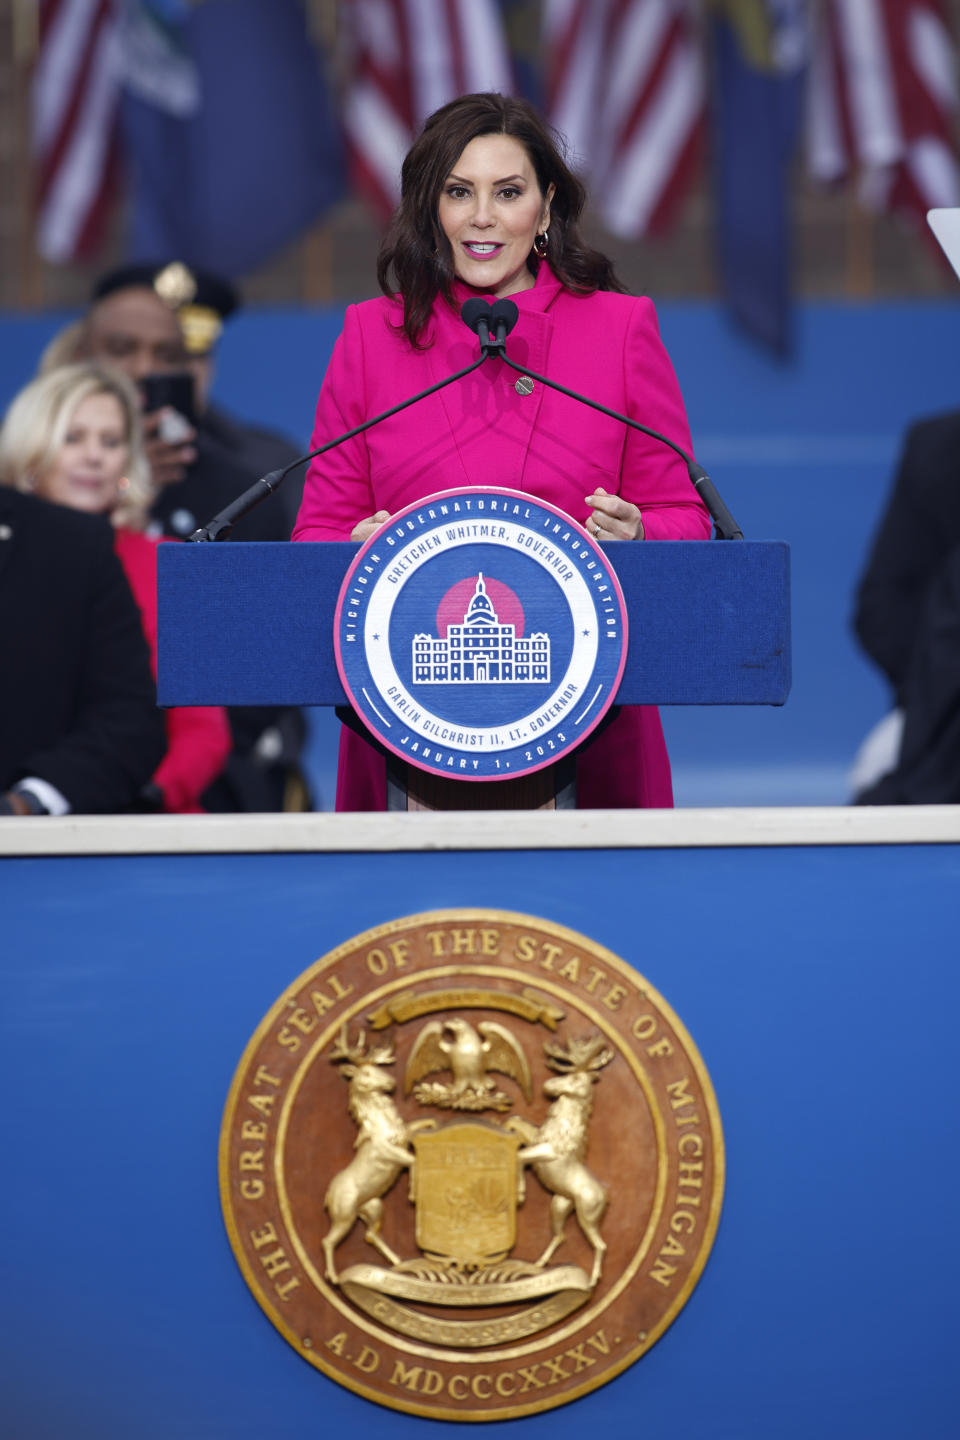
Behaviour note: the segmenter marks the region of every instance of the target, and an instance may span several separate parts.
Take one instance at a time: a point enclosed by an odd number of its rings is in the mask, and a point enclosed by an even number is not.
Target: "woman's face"
[[[37,479],[36,492],[49,501],[92,513],[108,513],[115,508],[121,493],[120,482],[129,461],[124,412],[117,397],[107,392],[88,396],[77,405],[59,451],[45,474]]]
[[[499,134],[479,135],[465,147],[443,185],[438,207],[439,223],[451,246],[456,276],[472,287],[487,290],[498,298],[530,288],[535,281],[526,264],[536,235],[548,226],[552,184],[545,198],[540,192],[532,162],[524,146],[514,138]]]

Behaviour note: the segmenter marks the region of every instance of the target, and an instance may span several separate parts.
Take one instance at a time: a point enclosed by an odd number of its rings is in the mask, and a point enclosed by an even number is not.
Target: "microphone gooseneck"
[[[677,443],[665,435],[629,417],[566,387],[526,367],[519,366],[506,355],[505,348],[501,358],[512,369],[608,416],[666,445],[682,458],[685,463],[690,481],[703,501],[714,523],[717,540],[743,540],[743,533],[730,513],[703,467]]]
[[[508,296],[495,301],[489,308],[488,324],[494,329],[488,353],[499,354],[505,363],[520,374],[539,382],[665,444],[683,459],[691,482],[706,506],[714,523],[717,539],[743,539],[743,534],[723,502],[706,472],[691,455],[669,437],[622,414],[512,361],[506,353],[505,339],[517,322],[519,315],[518,307]]]
[[[282,469],[272,471],[257,481],[220,511],[204,526],[200,527],[187,537],[187,543],[201,543],[225,540],[238,520],[275,491],[289,473],[318,456],[342,444],[401,411],[471,373],[484,363],[488,353],[481,338],[481,355],[467,366],[317,448],[296,459]],[[479,305],[483,314],[471,309],[472,322],[467,321],[479,334],[478,325],[484,327],[489,341],[489,307],[484,301],[475,298],[463,307]]]

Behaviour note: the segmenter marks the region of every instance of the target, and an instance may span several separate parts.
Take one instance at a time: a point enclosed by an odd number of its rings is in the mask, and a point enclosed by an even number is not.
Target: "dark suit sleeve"
[[[926,590],[917,636],[902,687],[901,700],[904,710],[904,732],[900,756],[895,769],[857,799],[860,804],[960,804],[960,543],[947,556]]]
[[[147,646],[136,605],[106,528],[85,547],[85,582],[68,601],[82,608],[82,624],[77,624],[81,652],[77,667],[78,681],[72,721],[56,742],[26,755],[20,763],[21,773],[45,779],[63,794],[76,813],[107,813],[127,810],[153,774],[165,750],[163,717],[158,708]]]
[[[949,551],[956,503],[956,481],[960,440],[960,415],[920,422],[909,430],[897,470],[892,494],[877,532],[858,591],[854,625],[863,648],[889,677],[899,698],[905,680],[928,586]],[[955,492],[951,503],[945,492],[949,485]]]

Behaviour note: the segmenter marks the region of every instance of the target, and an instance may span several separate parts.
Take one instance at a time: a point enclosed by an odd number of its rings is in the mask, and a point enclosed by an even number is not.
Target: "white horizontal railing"
[[[357,814],[281,814],[178,816],[80,816],[0,819],[0,856],[129,855],[204,853],[373,852],[660,848],[823,845],[960,844],[960,806],[912,807],[819,807],[588,811],[440,812]]]

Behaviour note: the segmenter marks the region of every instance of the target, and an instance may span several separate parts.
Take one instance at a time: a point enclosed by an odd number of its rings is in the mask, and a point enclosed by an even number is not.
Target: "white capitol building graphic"
[[[517,637],[514,624],[501,624],[486,591],[483,575],[479,573],[474,593],[461,624],[449,624],[446,639],[418,632],[412,642],[413,682],[422,684],[541,683],[550,681],[550,638],[545,632],[537,632],[527,637]]]

